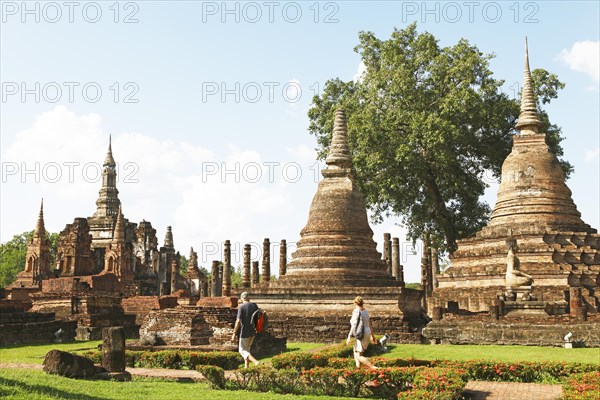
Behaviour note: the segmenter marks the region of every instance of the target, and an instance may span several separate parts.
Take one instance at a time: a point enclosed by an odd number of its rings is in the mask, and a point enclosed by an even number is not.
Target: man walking
[[[259,309],[255,303],[251,303],[249,299],[249,294],[246,292],[242,292],[240,296],[242,303],[239,307],[233,333],[231,339],[234,343],[236,334],[239,332],[239,352],[242,356],[245,364],[245,368],[248,368],[250,361],[257,365],[260,363],[250,354],[250,349],[254,340],[255,332],[251,322],[251,318],[254,312]]]

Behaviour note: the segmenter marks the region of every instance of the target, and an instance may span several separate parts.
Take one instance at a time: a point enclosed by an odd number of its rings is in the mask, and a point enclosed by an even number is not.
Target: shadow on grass
[[[30,392],[35,392],[36,394],[48,396],[52,398],[70,400],[79,400],[83,399],[92,400],[109,400],[105,398],[67,392],[62,390],[43,385],[27,384],[16,380],[0,377],[0,393],[8,392],[2,388],[2,386],[9,387],[14,387],[22,389],[25,393]]]

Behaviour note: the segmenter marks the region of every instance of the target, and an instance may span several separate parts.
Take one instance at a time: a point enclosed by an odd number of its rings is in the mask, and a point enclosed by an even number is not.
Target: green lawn
[[[70,343],[50,344],[28,345],[27,346],[19,345],[4,347],[0,347],[0,363],[15,363],[38,364],[42,364],[46,353],[54,349],[72,352],[97,349],[98,345],[101,344],[101,341],[81,341],[79,342]]]
[[[411,358],[431,360],[438,359],[463,360],[472,360],[479,359],[508,362],[529,361],[558,361],[600,364],[600,348],[580,348],[572,349],[528,346],[458,345],[420,345],[402,344],[388,346],[389,352],[384,354],[383,357],[390,358]]]
[[[311,399],[318,400],[331,399],[347,399],[338,397],[277,395],[273,393],[260,393],[241,391],[210,390],[206,384],[200,383],[180,383],[167,381],[143,379],[135,379],[129,382],[74,380],[58,376],[52,376],[39,371],[8,369],[0,369],[0,398],[11,399],[36,400],[49,399],[72,400],[78,399],[97,400],[123,399],[132,400],[138,399],[145,400],[154,400],[158,399],[179,400],[202,399],[227,400],[237,398],[247,400],[260,400]]]

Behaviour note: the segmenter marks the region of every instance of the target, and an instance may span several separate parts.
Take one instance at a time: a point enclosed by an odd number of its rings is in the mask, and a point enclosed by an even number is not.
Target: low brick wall
[[[503,322],[498,323],[481,321],[468,322],[463,320],[449,321],[441,321],[430,322],[423,331],[425,338],[433,342],[444,344],[530,345],[543,346],[564,346],[564,336],[569,332],[573,333],[572,342],[587,347],[600,347],[600,322],[575,323],[567,325],[559,324],[552,325],[540,323],[533,323],[521,322],[517,323]]]
[[[269,313],[269,329],[276,337],[285,337],[292,342],[335,343],[340,342],[346,339],[350,328],[350,314],[325,316],[319,316],[285,315]],[[371,324],[376,335],[381,336],[386,332],[390,337],[390,342],[397,343],[422,343],[419,326],[411,326],[398,317],[371,317]]]
[[[75,335],[76,321],[64,321],[56,320],[54,313],[39,313],[2,310],[0,313],[0,346],[19,344],[28,344],[51,343],[55,341],[55,333],[61,329],[63,331],[60,337],[61,341],[68,342],[74,340]]]

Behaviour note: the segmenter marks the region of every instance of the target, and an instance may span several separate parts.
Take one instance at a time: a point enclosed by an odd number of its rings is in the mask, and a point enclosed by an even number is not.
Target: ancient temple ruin
[[[372,237],[373,233],[368,223],[365,201],[356,184],[347,137],[346,116],[342,110],[336,110],[335,115],[334,130],[330,149],[326,161],[326,168],[322,170],[323,179],[319,184],[312,202],[306,226],[301,231],[297,249],[285,269],[285,274],[275,281],[262,280],[250,289],[251,298],[270,312],[270,324],[274,330],[294,340],[323,341],[341,340],[347,333],[348,318],[352,310],[352,301],[357,294],[363,296],[369,309],[376,332],[386,332],[392,335],[395,341],[419,341],[418,335],[411,334],[409,327],[416,332],[421,323],[420,291],[403,288],[403,283],[389,273]]]
[[[581,220],[581,215],[574,204],[561,167],[556,157],[549,151],[544,134],[539,131],[542,124],[538,115],[531,80],[528,52],[526,47],[521,109],[516,128],[520,133],[514,136],[512,151],[504,161],[498,198],[489,223],[473,237],[458,241],[458,248],[451,256],[451,266],[441,275],[437,276],[438,286],[428,304],[430,314],[436,308],[457,313],[489,312],[501,316],[523,317],[530,316],[539,324],[552,322],[551,315],[577,314],[575,308],[583,308],[586,313],[597,314],[600,306],[600,236],[597,231]],[[426,328],[427,336],[437,338],[444,337],[449,330],[460,331],[453,326],[444,331],[443,324],[434,324]],[[589,343],[600,345],[600,336],[587,336]],[[532,334],[540,340],[549,335]],[[560,331],[553,336],[561,338]],[[531,328],[532,322],[524,325]]]

